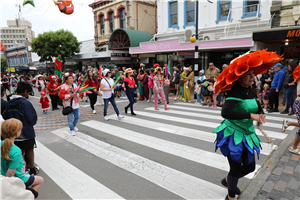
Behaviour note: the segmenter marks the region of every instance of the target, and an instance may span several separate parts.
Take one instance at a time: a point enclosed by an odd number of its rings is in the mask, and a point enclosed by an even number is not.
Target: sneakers
[[[74,131],[77,132],[79,131],[77,127],[74,127]]]
[[[180,99],[185,102],[186,101],[185,98]]]
[[[177,101],[178,98],[176,97],[175,96],[174,101]]]
[[[128,108],[124,107],[125,113],[126,115],[128,112]]]
[[[123,117],[124,119],[124,116],[119,114],[118,117],[118,118],[120,121]]]
[[[285,119],[284,118],[282,128],[282,132],[285,132],[289,125],[288,126],[289,122],[289,121]]]
[[[48,113],[49,112],[45,111],[45,114],[48,115]]]
[[[104,116],[104,119],[107,121],[109,121],[109,117],[108,116]]]
[[[217,106],[213,105],[215,106],[210,107],[213,109],[217,108]]]
[[[188,103],[191,103],[192,101],[193,100],[189,100]]]
[[[155,110],[159,110],[156,106],[155,109]]]
[[[96,114],[97,113],[96,110],[93,110],[93,114]]]
[[[71,135],[74,136],[75,136],[75,131],[71,131]]]
[[[166,107],[165,110],[169,110],[171,108]]]
[[[39,172],[39,167],[37,166],[32,168],[31,168],[29,172],[30,175],[37,175]]]

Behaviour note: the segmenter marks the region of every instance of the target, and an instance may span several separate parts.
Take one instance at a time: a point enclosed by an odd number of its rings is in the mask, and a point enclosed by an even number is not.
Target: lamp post
[[[198,38],[198,0],[190,0],[193,2],[195,1],[195,29],[195,33],[190,39],[191,42],[194,43],[195,43],[194,61],[194,71],[196,76],[198,76],[198,61],[199,57],[198,46],[199,41]]]

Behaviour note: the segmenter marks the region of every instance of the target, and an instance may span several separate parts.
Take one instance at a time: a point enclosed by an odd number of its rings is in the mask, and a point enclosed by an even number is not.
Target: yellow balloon
[[[190,39],[191,43],[197,42],[196,41],[196,37],[191,37]]]

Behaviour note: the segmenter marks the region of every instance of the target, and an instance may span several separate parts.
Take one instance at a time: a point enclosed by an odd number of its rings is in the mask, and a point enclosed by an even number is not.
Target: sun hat
[[[248,52],[233,60],[228,67],[226,67],[222,73],[218,76],[216,85],[215,86],[215,93],[218,93],[223,91],[230,90],[235,83],[239,78],[241,76],[249,72],[250,71],[254,71],[255,76],[259,74],[264,73],[268,69],[274,65],[274,63],[278,62],[283,59],[282,56],[277,55],[276,52],[268,52],[264,49],[265,50],[260,50],[253,52],[250,53]]]
[[[106,70],[102,70],[104,71],[102,72],[105,77],[109,71],[110,73],[110,70],[108,69],[104,69]]]
[[[128,73],[133,73],[133,72],[132,68],[128,68],[125,70],[125,74]]]
[[[293,73],[294,82],[297,82],[300,77],[300,63],[295,69]]]

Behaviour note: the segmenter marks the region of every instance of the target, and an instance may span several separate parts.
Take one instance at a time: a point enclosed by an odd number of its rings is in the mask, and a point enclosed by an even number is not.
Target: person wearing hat
[[[221,123],[212,133],[217,133],[216,140],[216,150],[220,147],[221,153],[227,158],[230,168],[228,176],[221,180],[222,185],[228,188],[228,194],[225,199],[236,200],[236,195],[241,193],[237,186],[239,179],[254,171],[256,166],[255,157],[255,151],[258,155],[260,153],[261,141],[257,135],[255,130],[253,121],[257,121],[258,125],[265,123],[266,119],[262,108],[256,93],[251,88],[255,76],[264,72],[276,62],[281,60],[280,56],[273,52],[268,52],[265,50],[245,54],[235,60],[218,76],[216,85],[215,86],[215,93],[217,93],[228,90],[225,104],[223,105],[221,114],[224,119]]]
[[[38,80],[36,82],[36,87],[37,87],[39,92],[42,92],[46,87],[46,82],[44,80],[42,75],[38,75],[37,78]],[[25,81],[25,76],[24,79]]]
[[[121,86],[121,84],[117,83],[114,87],[114,82],[112,78],[111,80],[111,73],[109,69],[105,69],[104,71],[103,69],[103,74],[105,77],[101,80],[100,89],[102,91],[102,95],[104,102],[104,118],[107,122],[109,119],[109,118],[107,115],[108,104],[110,101],[116,113],[119,120],[120,120],[125,117],[124,116],[120,114],[115,100],[114,89],[119,86]]]
[[[285,73],[283,68],[282,70],[282,66],[280,63],[276,63],[274,66],[274,68],[276,72],[273,80],[271,84],[271,88],[269,96],[269,102],[270,108],[268,112],[270,113],[275,112],[279,112],[278,108],[279,102],[279,93],[282,88],[283,83],[285,78]]]
[[[197,78],[195,89],[196,87],[195,91],[197,88],[198,93],[196,93],[197,95],[197,100],[195,104],[201,104],[201,94],[203,94],[203,91],[202,93],[204,86],[201,85],[204,81],[206,78],[204,74],[204,70],[203,69],[199,71],[199,73],[198,80]]]
[[[10,84],[11,84],[13,93],[15,93],[17,88],[18,81],[15,76],[16,75],[11,75],[11,79]]]
[[[180,91],[180,70],[179,70],[181,66],[180,65],[179,63],[178,65],[174,67],[174,76],[173,80],[175,84],[176,94],[175,99],[173,100],[177,101],[176,100],[181,98]]]
[[[41,107],[44,114],[48,114],[47,110],[50,109],[50,102],[47,96],[46,95],[46,90],[43,91],[39,94],[41,95],[39,104]]]
[[[127,114],[128,109],[130,106],[131,114],[131,115],[135,116],[136,115],[133,110],[133,105],[135,102],[134,98],[135,90],[135,89],[137,86],[135,82],[135,79],[131,76],[133,72],[134,71],[130,68],[127,68],[125,71],[125,77],[124,82],[126,91],[126,95],[129,101],[129,103],[128,105],[124,107],[125,113]]]
[[[155,75],[153,80],[154,86],[153,91],[154,89],[154,94],[155,100],[154,104],[155,106],[155,110],[159,110],[158,107],[158,99],[161,98],[165,107],[165,110],[169,110],[170,108],[167,107],[167,104],[163,88],[164,81],[164,77],[161,73],[162,70],[158,63],[153,66],[156,67],[155,70]]]
[[[49,82],[47,86],[48,93],[50,97],[52,106],[52,111],[60,109],[56,106],[58,106],[58,101],[59,99],[58,94],[58,90],[60,89],[59,85],[56,80],[57,79],[57,75],[50,75],[49,78]]]
[[[90,106],[92,110],[93,114],[95,114],[97,113],[94,106],[95,106],[96,102],[97,102],[97,98],[98,92],[97,93],[99,86],[100,86],[98,81],[97,78],[96,78],[91,70],[87,70],[87,79],[85,85],[88,85],[88,87],[94,87],[94,89],[89,90],[90,92],[88,95],[90,102]]]

